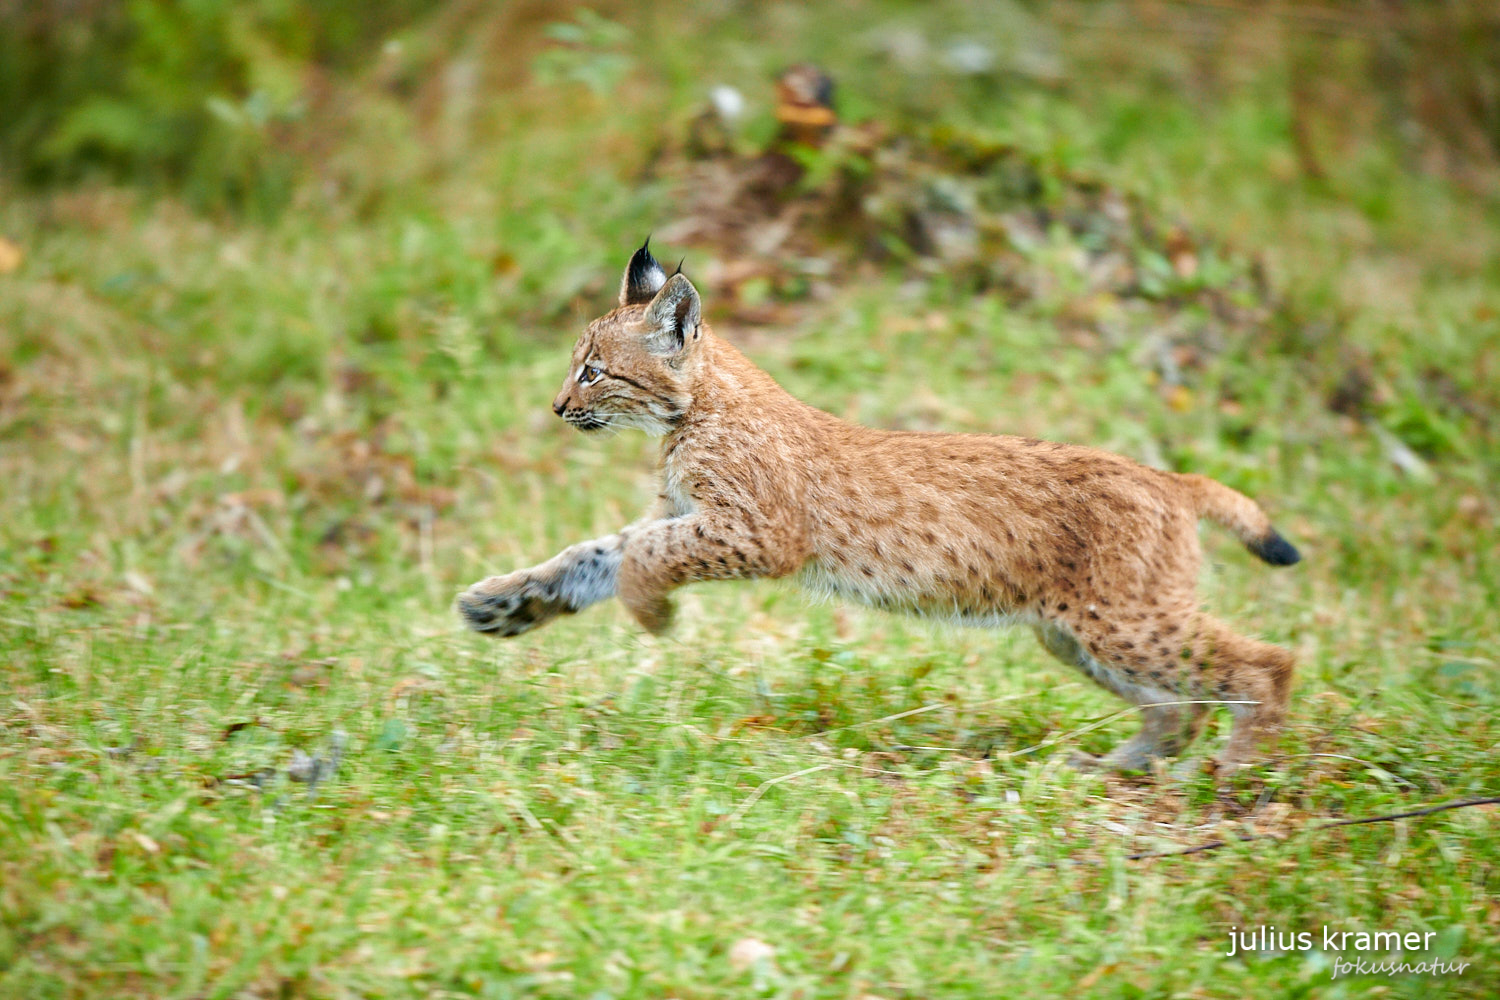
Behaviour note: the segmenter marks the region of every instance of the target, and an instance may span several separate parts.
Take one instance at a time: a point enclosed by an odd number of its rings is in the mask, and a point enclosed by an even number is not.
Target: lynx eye
[[[578,381],[582,384],[590,384],[598,380],[603,374],[602,369],[596,366],[590,365],[585,365],[580,370]]]

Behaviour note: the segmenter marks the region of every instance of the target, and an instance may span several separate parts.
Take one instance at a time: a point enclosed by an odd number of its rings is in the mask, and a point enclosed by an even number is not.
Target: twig
[[[1303,834],[1313,834],[1339,827],[1368,824],[1420,817],[1455,809],[1500,803],[1500,795],[1481,798],[1455,801],[1410,811],[1366,817],[1332,821],[1297,831],[1284,837],[1273,834],[1257,834],[1223,840],[1217,840],[1186,848],[1138,853],[1127,855],[1125,860],[1139,860],[1190,855],[1225,847],[1232,843],[1243,843],[1271,839],[1280,840]]]

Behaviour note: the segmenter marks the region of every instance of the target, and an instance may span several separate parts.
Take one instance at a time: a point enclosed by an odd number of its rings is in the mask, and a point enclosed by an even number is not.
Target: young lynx
[[[1235,721],[1221,763],[1241,764],[1284,718],[1293,668],[1290,652],[1240,635],[1199,610],[1194,590],[1201,557],[1195,522],[1204,516],[1226,527],[1267,564],[1290,565],[1300,558],[1251,499],[1206,477],[1155,470],[1100,450],[1009,436],[884,431],[852,425],[792,397],[702,321],[699,293],[681,272],[668,277],[643,244],[625,270],[617,308],[586,327],[553,410],[580,431],[634,426],[662,438],[660,495],[649,517],[610,535],[570,547],[542,565],[479,581],[458,597],[458,607],[472,629],[510,637],[617,595],[641,626],[660,633],[672,619],[671,591],[692,581],[793,576],[814,590],[885,609],[977,625],[1030,624],[1047,651],[1142,710],[1142,730],[1099,762],[1110,769],[1141,769],[1154,757],[1178,753],[1195,735],[1209,701],[1229,701]]]

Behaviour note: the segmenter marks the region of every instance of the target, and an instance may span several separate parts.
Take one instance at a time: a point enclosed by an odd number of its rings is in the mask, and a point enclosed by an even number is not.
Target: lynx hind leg
[[[572,614],[615,595],[622,548],[621,535],[613,535],[572,546],[542,565],[500,576],[494,576],[474,584],[458,596],[457,606],[467,625],[473,630],[497,636],[508,637],[519,635],[565,614]]]
[[[1193,612],[1178,616],[1164,616],[1147,625],[1149,637],[1142,641],[1137,628],[1134,641],[1102,624],[1078,639],[1068,638],[1073,659],[1100,684],[1143,707],[1145,722],[1141,734],[1110,757],[1121,766],[1138,766],[1143,757],[1178,752],[1203,717],[1205,705],[1144,708],[1150,702],[1196,699],[1208,702],[1227,702],[1234,719],[1228,744],[1217,760],[1220,766],[1230,770],[1253,759],[1260,743],[1278,732],[1287,708],[1295,658],[1285,649],[1239,635],[1221,621]]]
[[[1149,676],[1175,679],[1170,687],[1207,702],[1226,702],[1233,719],[1229,740],[1216,760],[1221,769],[1232,770],[1255,759],[1260,744],[1269,741],[1280,729],[1287,711],[1294,666],[1294,655],[1286,649],[1237,634],[1226,623],[1196,612],[1179,627],[1172,622],[1162,622],[1158,633],[1181,638],[1170,644],[1164,639],[1152,658],[1115,650],[1122,662],[1133,662]]]
[[[1150,704],[1141,706],[1142,728],[1138,734],[1119,746],[1104,758],[1103,765],[1116,770],[1148,770],[1154,759],[1178,755],[1194,740],[1201,729],[1206,713],[1205,706],[1193,704],[1180,705]],[[1180,696],[1164,695],[1170,701],[1180,700]]]
[[[1229,704],[1233,721],[1227,745],[1217,759],[1222,769],[1233,769],[1254,760],[1261,744],[1268,742],[1278,733],[1286,717],[1295,662],[1293,654],[1284,648],[1240,635],[1221,622],[1204,617],[1199,622],[1199,663],[1208,662],[1214,697],[1243,704]]]
[[[1172,703],[1187,700],[1164,687],[1129,675],[1123,667],[1102,661],[1087,650],[1072,633],[1059,625],[1045,625],[1034,630],[1045,649],[1064,664],[1078,669],[1109,691],[1140,707],[1143,724],[1139,732],[1101,759],[1079,751],[1070,756],[1070,763],[1083,769],[1146,770],[1154,759],[1178,754],[1196,737],[1204,719],[1205,705]]]

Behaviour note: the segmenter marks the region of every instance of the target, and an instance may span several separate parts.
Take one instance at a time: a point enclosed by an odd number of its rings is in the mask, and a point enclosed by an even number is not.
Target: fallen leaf
[[[1194,403],[1191,391],[1185,386],[1179,384],[1171,387],[1167,394],[1166,402],[1169,408],[1175,412],[1181,413],[1189,411]]]
[[[72,610],[80,610],[98,607],[102,605],[102,601],[98,593],[86,585],[71,592],[63,597],[60,602],[62,607]]]
[[[1119,963],[1106,963],[1096,968],[1078,982],[1076,989],[1081,991],[1090,988],[1104,976],[1113,974]]]
[[[18,245],[4,237],[0,237],[0,274],[5,274],[13,272],[21,266],[24,256],[22,249]]]
[[[243,720],[228,724],[221,733],[221,739],[227,739],[246,728],[257,724],[258,720]]]

